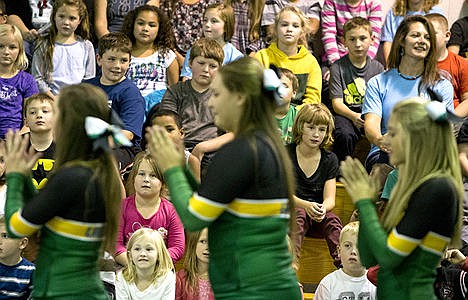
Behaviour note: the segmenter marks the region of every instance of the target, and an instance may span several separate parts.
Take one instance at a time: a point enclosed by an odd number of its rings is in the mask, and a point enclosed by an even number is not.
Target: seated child
[[[128,243],[128,248],[125,253],[128,261],[128,265],[124,267],[122,271],[117,273],[116,284],[115,282],[116,299],[148,300],[146,299],[173,300],[175,297],[175,280],[174,267],[169,253],[159,232],[149,228],[140,228],[133,233]]]
[[[185,240],[184,229],[172,203],[162,197],[166,189],[164,179],[155,162],[151,156],[145,152],[141,152],[135,156],[132,170],[127,181],[127,194],[130,196],[122,201],[121,218],[117,238],[117,242],[115,260],[122,265],[128,265],[127,256],[128,248],[127,243],[134,232],[141,227],[152,228],[161,234],[166,245],[171,258],[175,262],[181,259],[184,253]]]
[[[293,139],[292,130],[295,117],[297,113],[296,105],[291,105],[291,99],[295,96],[298,86],[298,81],[295,75],[288,69],[282,68],[278,68],[278,72],[280,75],[280,80],[284,87],[286,87],[288,91],[287,95],[282,98],[283,102],[284,102],[282,106],[278,107],[275,116],[279,128],[281,133],[282,139],[285,145],[292,143]]]
[[[315,57],[307,49],[305,40],[307,29],[308,21],[302,12],[296,6],[286,6],[280,11],[275,20],[275,39],[268,48],[261,50],[255,54],[255,58],[259,60],[266,69],[272,64],[278,67],[286,68],[292,71],[298,79],[299,84],[298,89],[292,103],[298,105],[305,103],[321,103],[322,79],[322,75],[320,67]]]
[[[43,153],[42,155],[37,161],[34,167],[33,166],[32,177],[33,183],[36,189],[42,189],[47,181],[47,177],[53,168],[55,160],[54,159],[55,149],[54,134],[55,118],[54,99],[44,93],[40,93],[32,96],[25,99],[23,112],[25,124],[29,129],[29,133],[23,134],[29,136],[29,145],[37,152]]]
[[[224,59],[222,65],[227,64],[243,56],[244,55],[229,42],[234,32],[234,15],[233,8],[229,5],[227,5],[222,3],[210,4],[206,9],[203,20],[203,33],[204,37],[213,39],[222,46],[224,53]],[[183,66],[182,67],[181,76],[184,80],[192,78],[192,72],[189,66],[190,49],[186,54]]]
[[[132,48],[132,43],[128,37],[122,33],[110,33],[103,36],[99,41],[97,59],[97,64],[101,67],[102,71],[101,75],[85,81],[84,82],[100,87],[107,95],[109,99],[109,105],[114,112],[119,116],[124,125],[123,132],[126,136],[134,145],[134,147],[121,147],[113,151],[120,165],[121,169],[130,164],[138,151],[142,133],[141,131],[145,115],[145,101],[136,85],[125,76],[130,63]]]
[[[54,134],[55,118],[54,99],[49,96],[45,93],[40,93],[25,99],[23,112],[25,125],[29,128],[29,133],[23,134],[29,136],[29,146],[33,148],[36,152],[40,152],[42,155],[36,162],[32,169],[32,182],[36,189],[41,189],[46,185],[49,175],[52,171],[55,163],[55,147]],[[31,262],[35,262],[38,253],[39,245],[39,233],[35,233],[29,237],[28,244],[22,255]]]
[[[360,260],[357,244],[358,238],[359,222],[352,222],[344,226],[340,234],[339,254],[342,262],[342,268],[331,273],[324,277],[320,282],[315,292],[314,299],[319,300],[352,299],[376,299],[376,287],[366,278],[366,270]]]
[[[128,12],[122,25],[122,32],[126,34],[133,42],[132,49],[132,60],[128,69],[127,76],[139,89],[146,102],[146,113],[150,110],[153,105],[160,102],[168,86],[172,85],[178,82],[179,78],[179,66],[173,49],[175,49],[173,33],[171,22],[165,13],[159,8],[145,1],[135,1],[135,9]]]
[[[21,256],[23,251],[28,243],[28,238],[25,237],[16,239],[8,237],[5,225],[5,220],[2,215],[0,218],[0,236],[1,242],[0,263],[0,299],[29,299],[32,288],[32,276],[36,266]]]
[[[0,139],[4,139],[8,129],[16,130],[21,128],[23,121],[23,116],[22,112],[24,99],[33,95],[39,92],[37,85],[32,75],[26,72],[28,62],[24,51],[23,42],[20,31],[15,26],[7,24],[0,24],[0,45],[2,49],[2,55],[6,55],[9,57],[3,61],[1,66],[0,79]]]
[[[294,143],[287,146],[294,168],[296,180],[296,187],[295,196],[297,229],[296,240],[296,259],[299,260],[300,250],[304,236],[319,237],[326,239],[330,254],[334,260],[335,266],[340,267],[340,261],[337,249],[339,242],[339,237],[342,226],[341,220],[332,211],[335,206],[336,180],[338,173],[338,160],[335,154],[323,149],[332,143],[333,117],[324,104],[306,104],[298,112],[293,128],[293,135]]]
[[[333,151],[337,156],[341,162],[348,156],[352,156],[357,142],[364,133],[364,120],[361,118],[362,106],[367,81],[384,70],[383,66],[378,62],[370,58],[367,53],[373,41],[373,36],[371,24],[369,20],[359,17],[354,17],[345,24],[343,29],[344,43],[348,50],[347,54],[333,63],[330,68],[330,77],[329,90],[334,112],[335,124],[335,130],[333,131],[334,143]]]
[[[176,300],[215,300],[214,296],[208,276],[209,251],[208,246],[208,229],[206,228],[200,231],[190,232],[187,233],[186,250],[184,262],[184,268],[176,273]]]
[[[54,98],[57,96],[61,88],[67,86],[80,83],[84,80],[94,78],[96,71],[96,66],[95,51],[93,45],[90,40],[91,34],[87,9],[83,0],[54,0],[53,6],[50,19],[50,32],[45,36],[40,38],[35,47],[31,67],[31,73],[36,80],[39,91],[43,92]],[[70,23],[65,24],[65,19]]]
[[[184,150],[186,165],[190,170],[197,181],[200,181],[200,162],[197,157],[191,154],[184,146],[184,140],[185,132],[181,124],[179,116],[174,111],[165,110],[161,108],[161,103],[157,103],[159,104],[154,105],[148,114],[147,118],[145,122],[143,132],[145,132],[147,127],[157,125],[165,128],[167,132],[170,136],[174,144],[184,148]],[[143,136],[142,144],[142,148],[145,149],[146,147],[146,141]]]
[[[230,133],[219,135],[220,131],[214,123],[214,117],[212,111],[208,105],[208,101],[212,94],[211,84],[217,72],[223,61],[224,55],[222,47],[213,39],[202,38],[195,42],[191,50],[189,63],[192,70],[192,79],[184,82],[180,82],[168,88],[161,102],[161,108],[164,110],[174,111],[180,118],[185,132],[184,143],[186,148],[202,162],[202,170],[203,168],[203,163],[202,159],[206,154],[215,152],[223,145],[231,140],[234,136]]]

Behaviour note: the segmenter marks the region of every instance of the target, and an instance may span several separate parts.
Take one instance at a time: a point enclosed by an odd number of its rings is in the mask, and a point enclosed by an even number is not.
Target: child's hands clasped
[[[359,160],[348,157],[341,164],[342,177],[341,181],[344,185],[349,195],[354,203],[364,199],[375,199],[378,193],[380,186],[377,176],[369,176],[365,169]]]
[[[305,209],[306,212],[309,217],[316,222],[320,223],[324,219],[326,214],[326,210],[324,206],[322,204],[315,202],[309,202],[309,204]]]
[[[163,173],[169,169],[176,166],[184,166],[183,152],[183,148],[177,147],[169,136],[165,129],[159,126],[148,127],[145,136],[148,142],[148,149],[152,157],[156,160],[158,165]]]
[[[5,153],[6,169],[6,173],[20,173],[28,176],[31,172],[32,167],[33,167],[37,160],[41,155],[41,153],[36,153],[32,147],[27,149],[29,139],[26,137],[22,137],[18,131],[14,132],[10,129],[6,134],[6,139],[5,143],[2,143],[3,151]]]

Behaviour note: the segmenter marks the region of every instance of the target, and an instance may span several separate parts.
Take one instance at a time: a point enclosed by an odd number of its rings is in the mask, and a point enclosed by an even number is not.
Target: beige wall
[[[454,22],[461,17],[468,16],[468,6],[467,1],[461,0],[441,0],[439,5],[444,11],[449,21],[450,26]],[[389,10],[395,1],[393,0],[381,0],[382,6],[385,13]]]

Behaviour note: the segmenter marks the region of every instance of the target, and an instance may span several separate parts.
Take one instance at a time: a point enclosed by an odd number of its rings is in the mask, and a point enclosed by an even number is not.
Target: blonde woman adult
[[[368,267],[378,264],[380,268],[378,276],[377,297],[381,299],[435,299],[433,285],[436,274],[435,270],[447,245],[459,243],[462,217],[461,201],[463,194],[463,189],[457,147],[450,124],[446,118],[447,114],[445,106],[439,102],[425,102],[421,97],[400,102],[395,106],[389,121],[389,142],[391,148],[390,161],[399,167],[399,178],[391,194],[390,199],[380,222],[373,204],[377,198],[378,186],[377,179],[369,176],[359,160],[348,158],[342,165],[343,182],[349,194],[359,211],[361,223],[358,242],[361,260],[364,266]],[[434,105],[439,111],[434,113]]]

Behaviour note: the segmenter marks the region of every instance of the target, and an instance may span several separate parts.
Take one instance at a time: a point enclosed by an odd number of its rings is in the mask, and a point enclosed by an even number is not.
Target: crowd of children
[[[128,299],[234,299],[248,295],[283,296],[289,299],[301,298],[295,276],[304,236],[324,238],[337,270],[322,279],[316,291],[316,299],[374,299],[389,296],[389,262],[370,256],[384,253],[391,258],[402,253],[393,229],[400,220],[390,212],[383,214],[390,245],[378,244],[380,252],[364,251],[364,265],[381,264],[384,283],[374,286],[375,268],[368,274],[359,257],[357,235],[368,229],[369,220],[348,224],[334,213],[337,181],[344,175],[347,186],[354,183],[349,170],[343,175],[339,163],[354,155],[358,141],[367,138],[371,147],[364,165],[368,173],[374,174],[383,168],[392,169],[381,197],[390,209],[403,211],[407,208],[395,207],[393,186],[401,196],[403,184],[398,181],[403,163],[396,154],[394,107],[406,107],[401,102],[410,97],[443,102],[448,114],[454,111],[459,117],[468,117],[468,16],[450,25],[436,0],[397,0],[385,17],[380,0],[224,0],[197,0],[175,1],[131,0],[127,5],[115,0],[77,0],[29,1],[17,5],[0,0],[0,217],[0,282],[0,298],[86,297]],[[110,267],[99,267],[114,274],[105,295],[95,268],[103,250],[111,254]],[[453,126],[458,139],[461,164],[467,166],[463,126]],[[85,279],[74,287],[74,265],[78,263],[86,266],[77,276]],[[72,247],[63,266],[56,258],[66,245]],[[354,199],[361,211],[370,211],[367,202]],[[285,252],[288,235],[292,252]],[[412,228],[401,230],[413,238]],[[60,285],[49,286],[49,280],[58,280]],[[176,272],[177,261],[183,261],[183,267]],[[14,283],[4,280],[5,276],[15,278]],[[18,7],[30,9],[27,16]],[[379,46],[384,56],[377,60]],[[443,232],[444,238],[451,236],[448,229]],[[410,178],[415,185],[425,185]],[[84,247],[84,257],[77,252]]]

